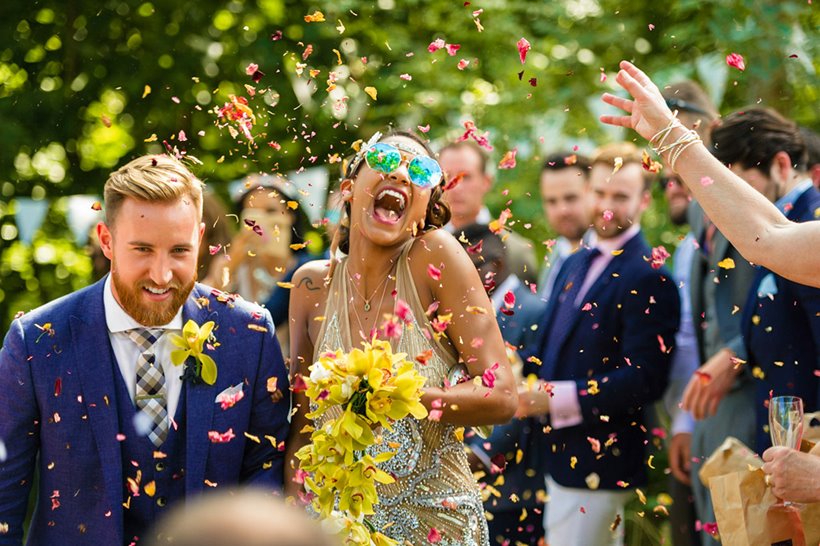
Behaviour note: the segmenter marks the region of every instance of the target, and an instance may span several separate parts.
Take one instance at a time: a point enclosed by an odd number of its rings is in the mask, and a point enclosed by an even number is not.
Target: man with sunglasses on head
[[[445,229],[457,236],[463,228],[474,223],[489,224],[493,219],[490,212],[484,203],[484,198],[493,187],[493,177],[488,168],[489,159],[487,153],[475,142],[468,140],[452,142],[446,145],[439,151],[439,160],[449,181],[458,176],[458,183],[445,193],[446,200],[451,209],[452,219]],[[526,283],[535,283],[537,278],[537,264],[532,244],[528,239],[511,230],[503,236],[511,271]]]
[[[674,500],[670,513],[673,546],[695,546],[701,543],[695,528],[696,519],[691,486],[691,438],[695,423],[690,413],[680,408],[680,401],[689,379],[700,364],[700,360],[691,309],[690,290],[690,280],[692,264],[698,248],[696,236],[690,230],[676,248],[673,258],[673,273],[681,301],[681,317],[680,328],[675,337],[676,350],[673,356],[668,387],[662,401],[671,421],[670,438],[668,445],[670,470],[669,491]],[[661,92],[670,108],[677,111],[681,123],[697,131],[707,143],[712,125],[719,115],[707,94],[696,82],[687,80],[665,87]],[[684,226],[688,224],[687,212],[698,205],[692,204],[691,193],[668,165],[664,165],[660,182],[667,204],[671,223],[676,226]]]

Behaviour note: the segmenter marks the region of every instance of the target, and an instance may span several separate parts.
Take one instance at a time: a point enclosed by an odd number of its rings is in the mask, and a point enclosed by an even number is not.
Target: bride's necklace
[[[353,312],[359,327],[360,335],[363,339],[367,340],[369,335],[365,332],[363,323],[357,309],[357,307],[354,303],[353,308]],[[380,309],[384,301],[388,285],[390,284],[385,283],[382,289],[382,293],[378,305]],[[389,279],[393,276],[389,272],[385,279],[385,280]],[[368,305],[364,307],[365,312],[369,311]],[[374,323],[374,329],[376,326]],[[372,295],[375,296],[375,293]]]
[[[365,297],[359,292],[353,279],[348,270],[346,272],[349,283],[352,287],[355,292],[364,302],[364,306],[363,308],[365,312],[369,312],[372,309],[371,302],[378,292],[382,285],[386,283],[387,279],[390,277],[390,273],[392,270],[392,266],[388,273],[379,284],[373,292],[370,297]]]

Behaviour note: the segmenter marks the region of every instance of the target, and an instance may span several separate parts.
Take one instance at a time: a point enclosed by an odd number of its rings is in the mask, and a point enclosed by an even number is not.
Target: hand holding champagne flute
[[[803,402],[801,398],[793,396],[778,396],[770,399],[769,404],[769,427],[773,446],[780,446],[795,450],[799,450],[803,433]],[[780,501],[780,505],[785,506],[792,503]],[[769,475],[767,474],[765,482],[769,485]]]

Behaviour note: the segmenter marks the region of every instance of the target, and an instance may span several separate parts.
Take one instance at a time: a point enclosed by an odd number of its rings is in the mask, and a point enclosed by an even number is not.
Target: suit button
[[[165,470],[166,466],[165,463],[161,462],[157,462],[155,465],[155,469],[157,472],[161,472]]]
[[[156,501],[157,506],[162,507],[166,506],[167,502],[165,497],[160,496],[160,497],[157,498]]]

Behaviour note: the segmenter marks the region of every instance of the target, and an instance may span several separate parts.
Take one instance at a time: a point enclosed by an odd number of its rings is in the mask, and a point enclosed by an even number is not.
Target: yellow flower
[[[314,494],[312,504],[328,525],[338,529],[346,544],[362,544],[366,546],[395,546],[396,542],[382,534],[364,518],[374,512],[374,506],[379,502],[376,485],[393,483],[395,478],[378,467],[396,454],[387,450],[374,457],[367,454],[367,449],[377,443],[373,430],[379,426],[390,429],[394,422],[410,415],[418,419],[426,418],[428,412],[420,400],[425,379],[403,353],[394,353],[387,341],[375,340],[346,354],[340,351],[323,354],[311,367],[306,393],[314,410],[308,414],[309,419],[322,420],[322,426],[311,432],[311,442],[296,453],[301,469],[308,473],[303,486]]]
[[[205,342],[210,338],[215,325],[214,321],[209,321],[200,326],[194,321],[189,319],[183,328],[183,336],[171,333],[169,338],[173,344],[179,348],[171,352],[171,360],[174,365],[179,366],[192,356],[197,360],[199,369],[198,374],[205,383],[213,386],[217,377],[217,367],[214,360],[203,352]]]

